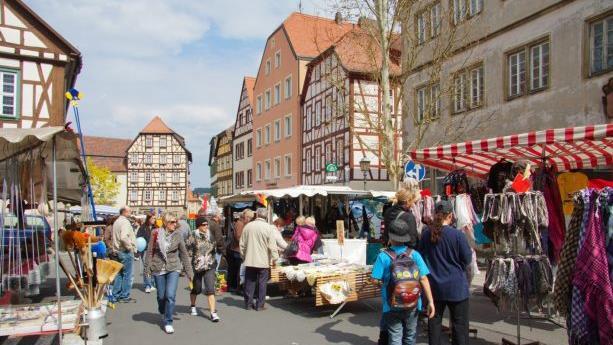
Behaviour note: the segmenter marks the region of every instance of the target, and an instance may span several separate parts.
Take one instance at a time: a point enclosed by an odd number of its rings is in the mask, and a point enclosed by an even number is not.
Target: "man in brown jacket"
[[[240,267],[242,263],[240,252],[240,240],[244,226],[254,217],[254,212],[249,209],[245,209],[239,216],[239,218],[235,221],[233,230],[231,235],[232,237],[228,246],[227,254],[228,270],[228,277],[227,278],[229,290],[232,292],[240,293]]]

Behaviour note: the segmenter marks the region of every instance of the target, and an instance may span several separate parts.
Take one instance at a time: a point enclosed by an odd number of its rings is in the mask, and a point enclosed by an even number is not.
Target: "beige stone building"
[[[477,139],[544,129],[605,123],[609,120],[603,111],[602,88],[613,76],[613,3],[609,0],[536,0],[503,1],[499,0],[437,0],[421,2],[414,18],[403,26],[405,56],[410,49],[421,51],[404,86],[405,105],[404,141],[408,146],[415,137],[416,124],[420,121],[432,121],[421,146]],[[452,31],[456,34],[456,41],[449,58],[443,61],[441,74],[431,73],[433,45],[445,40],[445,34]],[[444,13],[451,13],[449,20],[445,20]],[[417,42],[416,48],[410,42]],[[450,127],[452,132],[443,129]]]
[[[128,149],[128,204],[136,213],[165,211],[183,214],[187,209],[187,193],[189,186],[189,165],[192,159],[191,152],[186,148],[184,138],[168,127],[157,115],[149,124],[144,127]]]

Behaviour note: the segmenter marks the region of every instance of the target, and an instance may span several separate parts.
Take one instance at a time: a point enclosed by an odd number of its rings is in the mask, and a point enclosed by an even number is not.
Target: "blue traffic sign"
[[[425,167],[420,164],[416,164],[414,161],[410,160],[405,164],[405,176],[408,178],[412,178],[418,180],[416,181],[421,181],[425,178],[426,172],[426,171]]]

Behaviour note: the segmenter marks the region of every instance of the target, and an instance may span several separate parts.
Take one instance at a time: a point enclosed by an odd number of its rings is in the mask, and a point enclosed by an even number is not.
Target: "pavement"
[[[272,285],[269,289],[271,298],[268,302],[268,309],[263,311],[245,311],[242,297],[226,293],[217,297],[219,314],[222,320],[218,323],[209,322],[204,296],[198,298],[199,316],[190,316],[189,311],[189,294],[186,280],[181,280],[177,296],[177,303],[174,326],[176,333],[169,336],[162,331],[160,316],[157,312],[155,293],[144,294],[140,273],[135,279],[133,293],[134,303],[118,304],[116,309],[107,311],[109,337],[103,340],[105,345],[175,344],[180,345],[201,344],[234,345],[322,345],[326,344],[375,345],[378,337],[381,301],[377,299],[348,303],[334,319],[329,318],[335,307],[315,307],[312,298],[287,299],[276,294]],[[486,345],[501,344],[502,337],[515,342],[516,326],[516,313],[499,313],[493,304],[480,292],[484,277],[483,271],[473,282],[473,293],[470,303],[470,327],[478,330],[477,337],[471,336],[471,345]],[[567,343],[566,330],[546,321],[521,319],[521,344],[538,341],[545,345],[558,345]],[[52,336],[21,338],[0,338],[0,345],[40,345],[57,344],[57,338]],[[426,324],[420,324],[417,345],[427,344]],[[50,280],[46,289],[52,295],[54,281]]]

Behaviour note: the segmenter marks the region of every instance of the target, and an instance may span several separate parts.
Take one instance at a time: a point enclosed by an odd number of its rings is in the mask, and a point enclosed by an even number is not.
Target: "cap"
[[[435,213],[438,212],[449,213],[453,213],[453,207],[451,202],[447,200],[442,200],[438,202],[437,201],[435,208]]]
[[[389,231],[388,235],[390,239],[396,242],[409,243],[415,242],[416,240],[417,231],[415,222],[408,222],[402,219],[396,219],[391,222]]]
[[[208,220],[204,217],[198,217],[195,222],[196,228],[200,227],[202,225],[208,225]]]

